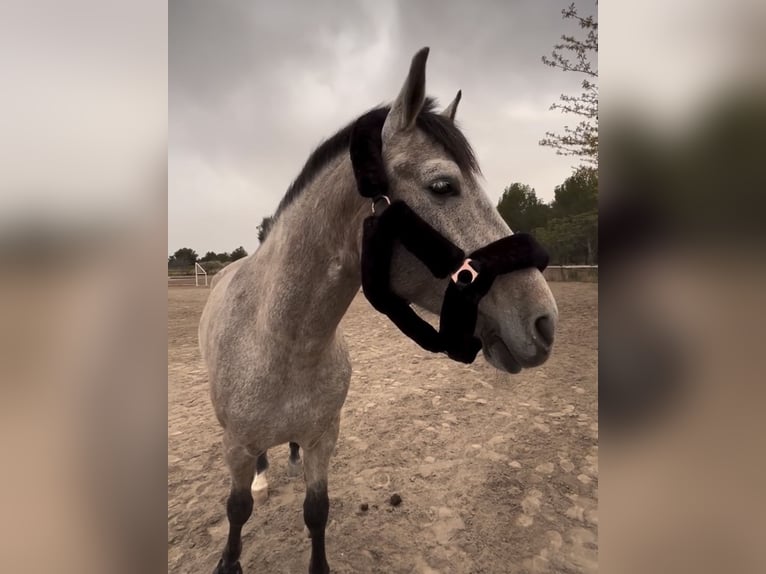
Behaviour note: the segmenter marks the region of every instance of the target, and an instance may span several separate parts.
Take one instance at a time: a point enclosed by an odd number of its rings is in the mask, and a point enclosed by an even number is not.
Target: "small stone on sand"
[[[359,509],[360,507],[360,511],[364,512],[368,511],[369,507],[368,503],[361,503]]]
[[[395,507],[400,505],[402,501],[402,500],[401,496],[397,493],[395,493],[391,495],[389,502],[391,505]]]

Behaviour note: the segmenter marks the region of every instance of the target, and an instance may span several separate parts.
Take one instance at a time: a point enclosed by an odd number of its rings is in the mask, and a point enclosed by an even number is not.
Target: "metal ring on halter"
[[[371,199],[371,210],[373,215],[376,215],[375,208],[376,203],[380,200],[382,199],[386,201],[387,202],[387,206],[391,206],[391,202],[387,195],[379,195]]]
[[[478,272],[469,264],[473,261],[469,258],[467,258],[456,272],[452,274],[451,279],[456,284],[460,285],[459,276],[463,271],[468,271],[472,279],[465,284],[469,285],[475,281],[478,276]]]

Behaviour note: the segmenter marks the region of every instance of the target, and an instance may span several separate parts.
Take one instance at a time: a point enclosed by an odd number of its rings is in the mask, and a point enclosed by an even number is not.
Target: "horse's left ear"
[[[456,114],[457,108],[462,96],[462,91],[460,89],[453,100],[441,113],[441,115],[447,117],[451,120],[454,121]]]
[[[409,73],[399,94],[392,105],[384,124],[382,134],[384,141],[394,134],[412,128],[425,102],[425,76],[426,62],[429,52],[429,47],[424,47],[415,54],[411,62]]]

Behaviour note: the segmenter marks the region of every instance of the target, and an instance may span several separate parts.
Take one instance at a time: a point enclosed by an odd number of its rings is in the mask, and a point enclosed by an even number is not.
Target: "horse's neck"
[[[265,278],[271,308],[269,314],[275,326],[306,352],[323,349],[333,337],[339,323],[360,287],[360,254],[362,221],[366,214],[367,205],[357,192],[349,157],[345,155],[323,169],[292,204],[280,215],[263,247],[269,273],[275,273]]]

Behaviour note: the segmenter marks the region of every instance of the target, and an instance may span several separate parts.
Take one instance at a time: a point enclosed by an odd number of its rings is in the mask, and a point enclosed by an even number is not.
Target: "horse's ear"
[[[383,137],[384,141],[397,132],[407,130],[413,127],[425,101],[425,74],[426,62],[429,52],[429,47],[424,47],[415,54],[411,62],[409,73],[399,94],[391,107],[383,127]]]
[[[462,96],[462,91],[460,89],[453,100],[441,113],[441,115],[446,117],[453,121],[454,121],[456,114],[457,108]]]

